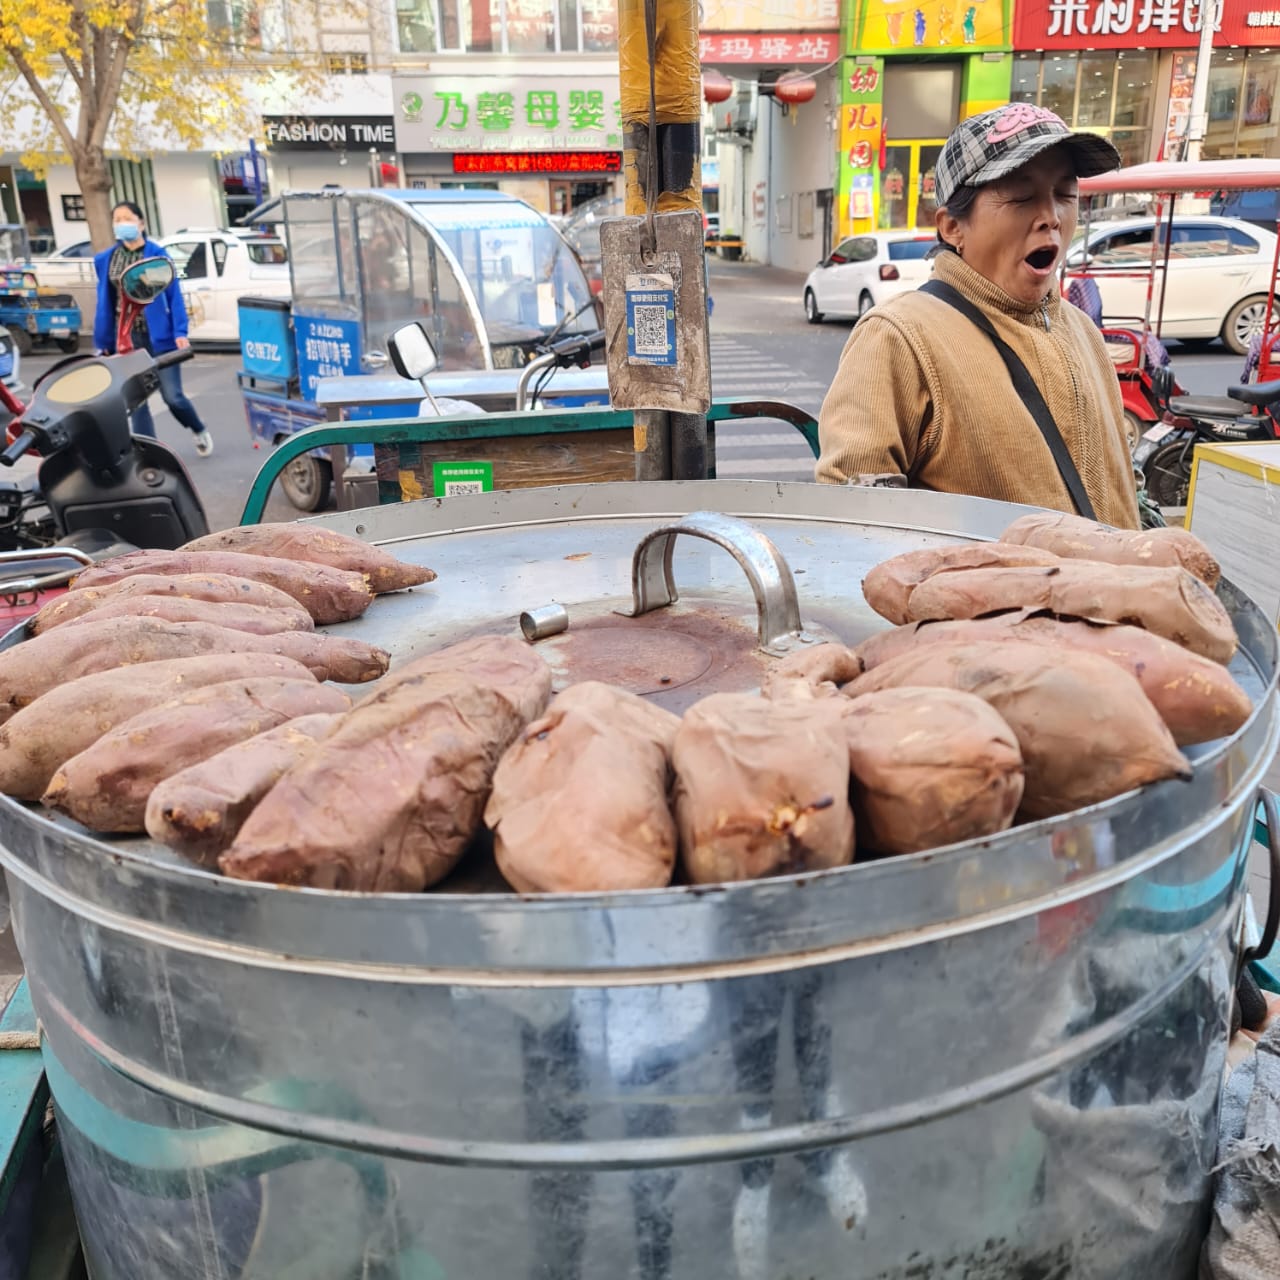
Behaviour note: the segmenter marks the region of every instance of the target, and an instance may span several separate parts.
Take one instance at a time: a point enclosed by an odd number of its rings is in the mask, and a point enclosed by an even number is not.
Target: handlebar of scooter
[[[30,449],[37,439],[36,433],[30,430],[24,430],[0,455],[0,465],[11,467]]]
[[[161,368],[181,363],[194,357],[195,353],[191,347],[177,349],[153,357],[154,363],[157,368]]]
[[[604,348],[605,342],[605,330],[598,330],[586,335],[577,335],[559,340],[548,347],[547,352],[555,357],[556,363],[565,366],[581,362],[589,358],[591,353]]]

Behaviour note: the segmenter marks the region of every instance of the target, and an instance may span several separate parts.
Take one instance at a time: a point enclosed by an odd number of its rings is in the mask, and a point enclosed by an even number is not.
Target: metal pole
[[[618,0],[621,105],[624,135],[625,212],[632,216],[702,207],[700,164],[701,87],[697,0]],[[635,412],[634,439],[637,479],[706,478],[707,423],[703,416],[643,410]]]
[[[1207,102],[1210,67],[1215,30],[1220,20],[1222,0],[1201,0],[1201,28],[1188,124],[1187,143],[1184,159],[1193,162],[1200,160],[1203,141],[1207,132]]]

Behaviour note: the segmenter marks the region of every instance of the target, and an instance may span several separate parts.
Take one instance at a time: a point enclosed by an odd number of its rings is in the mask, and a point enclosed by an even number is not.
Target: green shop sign
[[[623,146],[618,83],[616,77],[556,77],[425,76],[394,77],[396,149],[402,153],[480,151],[618,150]]]

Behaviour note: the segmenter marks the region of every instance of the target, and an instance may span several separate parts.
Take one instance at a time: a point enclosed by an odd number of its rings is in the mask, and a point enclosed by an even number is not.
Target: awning
[[[1280,160],[1254,159],[1234,159],[1194,162],[1155,162],[1138,165],[1080,180],[1079,187],[1082,195],[1123,194],[1127,193],[1188,194],[1209,191],[1228,191],[1280,189]]]

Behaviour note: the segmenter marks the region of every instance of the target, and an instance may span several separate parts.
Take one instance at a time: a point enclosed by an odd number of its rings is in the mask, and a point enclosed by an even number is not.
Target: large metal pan
[[[974,844],[824,873],[733,886],[531,900],[477,892],[484,870],[429,896],[347,895],[235,883],[190,867],[145,842],[104,842],[15,802],[0,803],[0,839],[87,1250],[97,1280],[398,1277],[691,1280],[1070,1277],[1074,1280],[1191,1280],[1207,1203],[1248,842],[1259,781],[1276,748],[1276,631],[1251,603],[1223,586],[1243,644],[1235,668],[1257,705],[1242,731],[1197,753],[1195,776]],[[379,601],[351,631],[408,658],[479,630],[515,630],[522,613],[563,605],[569,628],[541,641],[561,679],[605,675],[679,705],[714,687],[751,687],[773,655],[827,633],[852,642],[881,625],[858,588],[868,567],[901,550],[998,534],[1022,509],[941,494],[725,481],[535,489],[351,512],[323,519],[438,569],[438,584]],[[723,522],[659,534],[699,509],[740,517],[774,545],[740,536],[726,555]]]

